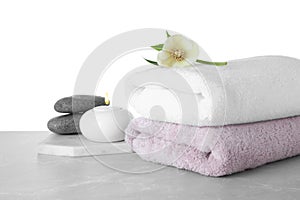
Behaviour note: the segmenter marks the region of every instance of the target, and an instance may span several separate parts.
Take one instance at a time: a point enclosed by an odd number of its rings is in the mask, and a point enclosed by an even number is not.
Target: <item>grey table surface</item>
[[[135,154],[109,155],[76,158],[41,155],[37,155],[36,148],[38,143],[47,137],[48,132],[0,132],[0,199],[28,199],[32,200],[37,199],[50,200],[59,199],[86,199],[90,200],[95,199],[215,199],[278,199],[283,200],[300,199],[300,156],[266,165],[262,167],[225,177],[219,178],[206,177],[195,173],[177,169],[172,167],[167,167],[143,161]]]

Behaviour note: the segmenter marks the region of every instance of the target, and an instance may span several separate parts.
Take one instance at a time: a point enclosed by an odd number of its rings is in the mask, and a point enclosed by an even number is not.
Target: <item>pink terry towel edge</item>
[[[209,176],[223,176],[253,168],[275,161],[294,156],[300,154],[300,117],[293,117],[289,118],[246,124],[236,125],[232,125],[221,127],[199,127],[170,123],[155,121],[143,118],[138,118],[131,121],[126,130],[126,141],[131,147],[142,159],[158,163],[192,171]],[[203,152],[199,149],[199,145],[204,136],[208,131],[219,136],[211,147],[211,152]]]

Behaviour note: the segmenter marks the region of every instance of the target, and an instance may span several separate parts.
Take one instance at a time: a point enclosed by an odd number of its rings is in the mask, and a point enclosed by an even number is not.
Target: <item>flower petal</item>
[[[193,41],[181,35],[173,35],[166,40],[164,44],[163,49],[158,55],[157,60],[159,65],[169,67],[174,67],[172,66],[179,67],[189,66],[191,65],[197,60],[199,53],[199,48],[197,44]],[[174,50],[180,50],[184,52],[183,56],[184,60],[180,61],[178,61],[179,59],[176,60],[172,55],[171,52],[174,52]]]
[[[192,63],[186,60],[181,60],[183,61],[178,61],[173,64],[173,67],[184,67],[192,65]]]
[[[175,58],[174,60],[173,58],[169,53],[163,50],[164,51],[161,51],[158,55],[157,59],[158,63],[160,66],[171,67],[173,66],[174,62],[176,62]]]
[[[185,39],[181,41],[180,45],[181,49],[185,52],[185,58],[190,60],[191,61],[196,61],[197,57],[198,59],[199,53],[199,46],[193,41],[189,39],[185,38]]]
[[[187,51],[185,55],[185,58],[192,62],[196,61],[199,55],[199,47],[197,46],[193,46],[193,49],[191,51]]]
[[[170,37],[165,41],[163,49],[169,51],[171,50],[180,48],[180,43],[181,45],[182,40],[184,40],[184,37],[181,35],[174,35]]]

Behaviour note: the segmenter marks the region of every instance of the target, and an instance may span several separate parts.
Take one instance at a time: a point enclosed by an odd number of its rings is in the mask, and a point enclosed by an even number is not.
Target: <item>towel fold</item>
[[[290,157],[300,154],[300,117],[293,117],[289,118],[246,124],[231,125],[220,127],[201,127],[156,121],[143,118],[139,118],[132,120],[126,130],[126,141],[131,147],[141,158],[146,160],[196,172],[209,176],[222,176],[252,168],[271,162]],[[207,147],[210,151],[201,151],[203,143],[210,134],[219,136]]]
[[[136,117],[142,116],[156,120],[200,126],[216,126],[254,122],[283,118],[300,115],[300,105],[299,101],[300,97],[300,60],[292,58],[279,56],[264,56],[232,61],[229,61],[227,66],[217,67],[205,65],[200,65],[182,68],[154,68],[136,73],[129,76],[130,84],[138,86],[144,83],[142,87],[137,87],[131,98],[130,104]],[[155,110],[163,110],[164,114],[155,114]]]

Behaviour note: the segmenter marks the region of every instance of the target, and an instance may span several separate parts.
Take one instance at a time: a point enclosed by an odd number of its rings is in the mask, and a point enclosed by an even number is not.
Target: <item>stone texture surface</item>
[[[57,156],[37,155],[37,145],[48,136],[49,132],[10,132],[1,132],[0,137],[0,199],[7,200],[32,200],[36,199],[47,200],[61,199],[66,200],[110,200],[119,199],[136,200],[140,199],[147,200],[187,199],[192,200],[196,199],[209,200],[298,200],[300,195],[300,156],[266,165],[257,169],[219,178],[204,177],[199,174],[171,167],[167,167],[144,161],[135,154],[120,154],[73,158]]]
[[[54,108],[57,112],[64,113],[78,113],[85,112],[93,108],[98,106],[102,106],[106,105],[105,102],[105,98],[100,96],[84,95],[74,95],[70,97],[66,97],[59,100],[55,103]]]
[[[55,133],[60,134],[73,134],[80,133],[79,122],[80,119],[83,114],[79,113],[77,114],[70,114],[56,117],[49,120],[47,125],[49,130]]]

